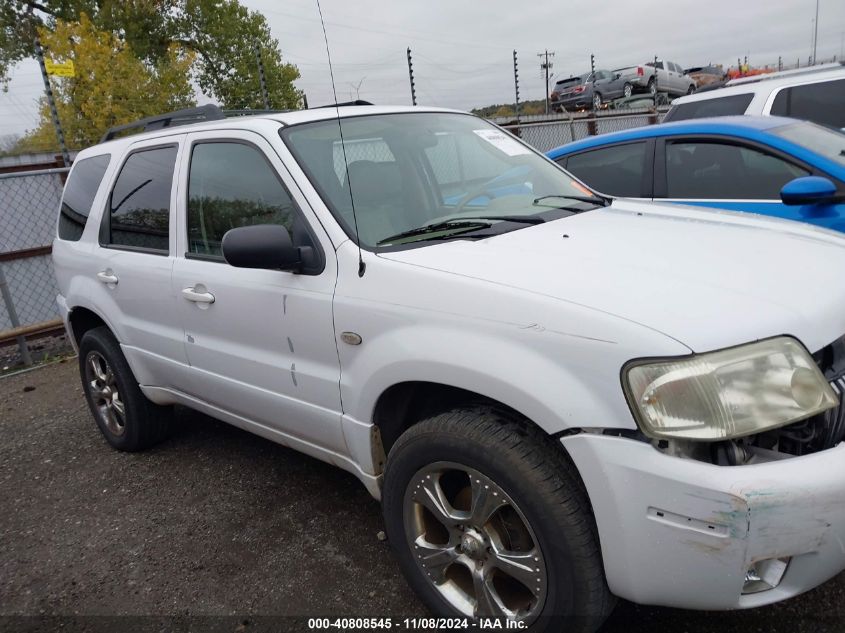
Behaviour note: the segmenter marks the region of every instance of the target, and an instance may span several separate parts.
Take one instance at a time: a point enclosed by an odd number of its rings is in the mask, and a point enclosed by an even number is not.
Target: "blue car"
[[[640,198],[749,212],[807,222],[845,233],[845,134],[812,123],[777,117],[736,116],[673,122],[596,136],[551,150],[547,155],[595,190],[614,196]]]

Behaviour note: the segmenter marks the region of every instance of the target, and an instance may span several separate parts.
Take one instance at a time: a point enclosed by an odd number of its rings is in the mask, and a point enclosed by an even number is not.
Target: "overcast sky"
[[[735,64],[738,57],[748,56],[751,65],[777,64],[779,54],[785,63],[806,62],[811,53],[815,0],[587,0],[516,2],[512,0],[402,0],[321,0],[331,49],[338,101],[359,97],[380,104],[410,104],[406,48],[412,48],[418,104],[466,108],[513,101],[512,50],[518,51],[521,99],[542,99],[545,90],[537,52],[554,51],[552,73],[567,76],[588,70],[590,52],[595,54],[597,68],[613,68],[645,62],[657,55],[687,67],[710,63]],[[244,5],[265,15],[287,61],[298,65],[302,77],[296,84],[306,92],[310,106],[333,102],[324,41],[315,0],[240,0]],[[29,60],[16,67],[8,94],[0,94],[0,135],[22,133],[37,121],[36,101],[43,89],[37,64]],[[845,46],[845,0],[820,0],[817,58],[841,57]]]

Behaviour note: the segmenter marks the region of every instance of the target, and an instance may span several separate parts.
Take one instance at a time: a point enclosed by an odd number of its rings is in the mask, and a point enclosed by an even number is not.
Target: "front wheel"
[[[686,94],[689,95],[693,94],[696,90],[696,88],[694,84],[693,84],[689,86],[689,87]]]
[[[383,509],[387,533],[407,580],[430,609],[439,616],[477,618],[490,617],[521,621],[533,631],[594,631],[610,612],[614,600],[606,586],[591,507],[573,465],[558,447],[540,431],[508,413],[487,407],[460,408],[425,420],[404,433],[390,451],[384,480]]]
[[[602,97],[600,93],[594,93],[592,100],[593,110],[597,110],[601,109],[602,103]]]
[[[648,93],[653,96],[657,91],[656,83],[654,78],[650,78],[648,82],[647,87]]]

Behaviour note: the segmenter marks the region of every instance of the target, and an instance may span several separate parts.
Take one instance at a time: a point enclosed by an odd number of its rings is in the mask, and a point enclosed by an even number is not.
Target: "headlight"
[[[807,351],[797,340],[787,337],[779,337],[729,349],[672,360],[632,362],[623,370],[623,381],[628,399],[643,432],[652,438],[673,438],[708,441],[724,440],[761,432],[813,416],[837,405],[838,399]]]

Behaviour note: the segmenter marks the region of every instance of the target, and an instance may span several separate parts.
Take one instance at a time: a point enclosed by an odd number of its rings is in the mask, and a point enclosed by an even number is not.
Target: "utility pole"
[[[412,105],[416,106],[417,104],[413,71],[411,50],[409,46],[407,49],[407,59],[409,75],[411,92],[412,101]]]
[[[62,155],[64,166],[69,167],[71,163],[64,136],[60,123],[54,97],[45,64],[43,52],[39,37],[36,35],[34,41],[35,50],[42,76],[52,118]]]
[[[594,95],[593,99],[593,103],[591,105],[593,111],[597,110],[596,109],[595,104],[595,59],[594,54],[590,53],[590,60],[591,72],[590,79],[593,84],[594,89],[593,95]]]
[[[517,123],[519,123],[519,108],[520,104],[519,97],[519,90],[518,67],[517,52],[515,49],[513,52],[513,70],[514,74],[515,96],[515,112]]]
[[[544,89],[545,95],[545,114],[549,114],[549,71],[553,64],[549,61],[549,57],[555,55],[555,52],[550,52],[546,49],[544,53],[538,53],[537,56],[545,59],[540,65],[541,71],[545,71],[545,85]]]
[[[258,74],[259,77],[260,89],[265,110],[270,110],[270,105],[268,91],[267,91],[265,75],[260,49],[260,45],[257,40],[254,45],[254,49],[256,57]]]
[[[778,61],[778,71],[782,71],[783,70],[782,57],[783,56],[779,56]]]
[[[816,0],[815,21],[814,26],[813,49],[813,58],[812,63],[815,65],[817,62],[816,52],[817,52],[818,25],[819,21],[819,0]]]
[[[659,94],[658,85],[658,57],[656,54],[654,57],[654,87],[653,104],[656,111],[658,104],[658,92]]]

